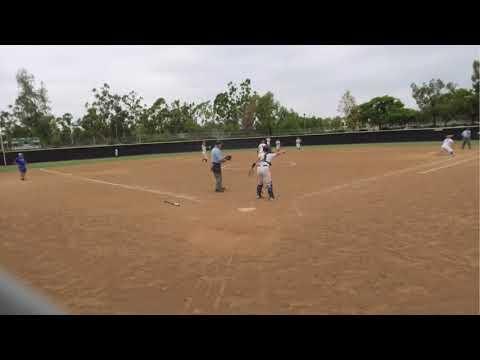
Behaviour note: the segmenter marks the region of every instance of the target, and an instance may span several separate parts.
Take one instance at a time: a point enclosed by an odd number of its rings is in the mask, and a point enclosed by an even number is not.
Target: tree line
[[[236,134],[255,134],[275,135],[291,132],[297,133],[308,130],[323,131],[374,128],[382,129],[396,127],[431,125],[446,125],[454,120],[465,123],[478,124],[479,112],[479,60],[473,61],[472,85],[471,89],[461,88],[451,82],[446,83],[439,79],[433,79],[426,83],[411,83],[412,96],[418,105],[418,110],[405,107],[400,99],[387,95],[375,97],[364,103],[358,104],[348,89],[340,100],[338,108],[339,116],[325,118],[302,115],[278,102],[271,91],[261,95],[254,90],[249,78],[237,85],[232,82],[227,84],[227,89],[219,94],[211,101],[192,103],[176,100],[169,103],[161,97],[148,106],[135,91],[124,94],[116,94],[108,84],[92,89],[92,101],[85,104],[85,114],[76,120],[69,112],[59,117],[53,115],[45,85],[36,86],[34,76],[24,69],[19,70],[16,76],[18,94],[13,104],[0,113],[0,124],[6,143],[10,145],[14,138],[39,138],[42,146],[55,146],[85,144],[106,144],[137,141],[142,142],[169,138],[176,136]]]

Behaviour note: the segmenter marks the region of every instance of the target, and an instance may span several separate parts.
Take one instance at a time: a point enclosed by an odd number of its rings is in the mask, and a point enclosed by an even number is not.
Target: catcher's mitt
[[[229,160],[228,161],[232,159],[232,156],[231,155],[227,155],[226,157],[225,155],[225,160]]]

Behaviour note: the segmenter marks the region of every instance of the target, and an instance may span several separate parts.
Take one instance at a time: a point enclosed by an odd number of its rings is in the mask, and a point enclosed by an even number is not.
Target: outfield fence
[[[182,140],[158,142],[107,145],[83,146],[29,150],[22,151],[28,163],[36,162],[63,161],[115,157],[117,152],[120,157],[125,156],[154,154],[171,153],[200,152],[202,139],[192,140],[180,139]],[[295,146],[296,137],[302,138],[302,145],[364,144],[373,143],[411,142],[422,141],[436,141],[440,143],[447,134],[453,134],[456,140],[460,140],[464,125],[459,127],[373,131],[355,132],[342,132],[311,134],[272,136],[272,145],[278,138],[283,146]],[[224,144],[225,149],[256,149],[259,143],[265,136],[244,137],[220,137]],[[7,165],[14,162],[17,151],[5,151]],[[472,131],[472,140],[478,139],[479,126],[469,127]],[[206,138],[207,147],[211,148],[218,137]]]
[[[106,137],[98,135],[87,136],[85,133],[76,138],[73,133],[67,139],[59,140],[58,138],[56,143],[40,146],[38,141],[34,144],[27,141],[15,141],[16,139],[7,139],[3,138],[3,144],[6,151],[14,151],[33,150],[38,149],[82,147],[108,145],[130,145],[165,142],[190,141],[201,141],[207,139],[227,139],[269,137],[306,136],[310,135],[331,134],[359,132],[358,133],[395,130],[412,130],[429,129],[434,128],[431,124],[423,123],[420,125],[412,124],[407,127],[401,126],[393,126],[381,129],[375,128],[364,128],[356,130],[342,129],[328,129],[324,127],[287,129],[273,129],[271,133],[264,130],[257,130],[253,129],[247,130],[203,129],[189,132],[179,133],[145,134],[132,136]],[[448,126],[449,128],[458,127],[477,127],[478,123],[474,125],[461,122],[451,121]],[[447,126],[436,126],[439,130]]]

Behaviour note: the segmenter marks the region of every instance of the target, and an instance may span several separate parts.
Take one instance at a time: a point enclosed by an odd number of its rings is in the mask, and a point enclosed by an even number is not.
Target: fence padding
[[[96,146],[22,151],[25,155],[28,163],[103,158],[115,157],[115,149],[118,149],[119,157],[124,156],[167,153],[201,152],[201,141],[183,141],[121,145]],[[436,141],[441,142],[447,134],[452,134],[458,142],[461,138],[461,133],[465,127],[450,127],[441,129],[417,129],[359,132],[350,132],[323,134],[311,134],[300,136],[302,140],[302,145],[352,144],[369,143],[410,142],[423,141]],[[223,140],[225,149],[256,149],[262,137],[245,137]],[[280,139],[282,146],[294,146],[297,135],[271,137],[273,145],[276,139]],[[479,139],[479,125],[467,127],[472,130],[472,139]],[[13,164],[17,152],[6,152],[8,164]],[[215,138],[207,141],[207,146],[214,146]]]

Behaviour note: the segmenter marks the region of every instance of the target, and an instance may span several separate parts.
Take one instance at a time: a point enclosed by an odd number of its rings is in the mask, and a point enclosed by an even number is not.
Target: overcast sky
[[[8,105],[13,103],[18,92],[15,75],[20,68],[24,68],[35,76],[37,86],[42,80],[47,88],[54,114],[59,115],[70,111],[76,118],[83,115],[85,102],[92,100],[92,89],[107,82],[115,93],[123,94],[133,90],[143,97],[148,106],[159,97],[163,97],[169,102],[176,99],[198,102],[214,99],[217,94],[225,90],[229,80],[238,83],[247,78],[251,79],[253,89],[261,93],[271,91],[282,104],[302,114],[321,116],[336,116],[338,102],[345,90],[349,89],[359,104],[376,96],[389,95],[400,98],[407,106],[416,107],[409,86],[411,82],[420,83],[435,78],[454,82],[463,87],[471,88],[472,61],[480,55],[478,46],[0,46],[0,110],[6,110]]]

